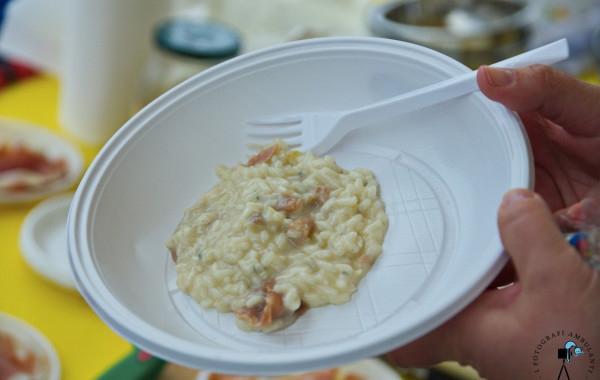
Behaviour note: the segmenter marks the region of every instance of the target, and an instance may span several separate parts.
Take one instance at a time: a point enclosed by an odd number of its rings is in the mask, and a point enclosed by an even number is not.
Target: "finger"
[[[446,326],[441,326],[430,333],[406,345],[389,352],[387,356],[390,361],[397,366],[406,368],[410,367],[419,368],[425,368],[447,360],[458,360],[451,354],[449,346],[442,345],[440,341],[445,334]]]
[[[511,110],[523,113],[528,112],[538,112],[544,117],[563,127],[572,134],[583,136],[597,136],[600,132],[600,87],[580,80],[549,66],[541,65],[534,65],[516,69],[505,69],[483,66],[478,69],[477,79],[480,90],[488,97],[503,104]]]
[[[520,280],[525,290],[545,286],[549,284],[556,283],[557,279],[553,277],[563,268],[556,268],[562,260],[562,256],[572,256],[574,252],[565,239],[559,228],[554,216],[545,202],[539,195],[524,189],[516,189],[507,193],[498,212],[498,225],[501,238],[505,248],[511,256],[516,268]]]
[[[570,206],[556,211],[554,214],[559,225],[562,231],[569,232],[587,232],[584,231],[587,227],[600,225],[600,199],[596,189],[594,189],[587,197],[578,202],[574,203]]]
[[[425,367],[449,360],[472,366],[474,358],[487,355],[483,352],[493,347],[487,343],[498,330],[508,332],[516,327],[511,325],[513,320],[506,316],[507,306],[513,303],[515,298],[520,294],[520,285],[514,285],[501,290],[490,290],[483,293],[471,304],[450,320],[426,335],[406,345],[388,353],[388,358],[395,364],[401,367]],[[496,357],[497,352],[490,352],[488,357]]]
[[[585,199],[582,201],[574,204],[566,208],[561,209],[555,212],[554,214],[561,229],[566,232],[577,232],[582,226],[585,221],[586,216],[584,210],[584,204],[587,200]]]

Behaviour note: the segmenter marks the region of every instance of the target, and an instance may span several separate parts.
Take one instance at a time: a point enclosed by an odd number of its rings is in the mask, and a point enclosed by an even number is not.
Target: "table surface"
[[[19,231],[26,214],[37,204],[33,203],[14,205],[0,205],[0,309],[29,323],[45,335],[53,344],[61,360],[63,380],[88,379],[94,378],[112,364],[131,351],[131,345],[108,328],[92,310],[77,292],[64,289],[47,280],[32,270],[21,256],[18,244]],[[57,118],[58,94],[58,81],[52,77],[40,75],[3,88],[0,92],[0,117],[12,117],[40,124],[60,134]],[[98,151],[98,148],[80,145],[87,166]]]

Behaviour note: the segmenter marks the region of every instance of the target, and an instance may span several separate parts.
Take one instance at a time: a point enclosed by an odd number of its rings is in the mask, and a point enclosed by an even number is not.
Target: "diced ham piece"
[[[264,283],[258,291],[260,294],[264,296],[264,302],[254,307],[245,307],[235,311],[238,318],[247,320],[250,325],[263,329],[269,328],[274,320],[275,320],[289,316],[293,312],[284,306],[282,296],[273,290],[275,284],[275,280],[271,280]]]
[[[275,210],[279,211],[283,211],[290,214],[302,207],[303,202],[300,198],[286,193],[284,193],[279,197],[278,203],[275,207]]]
[[[52,161],[47,158],[44,154],[32,151],[21,145],[13,146],[5,145],[0,147],[0,173],[12,170],[23,169],[45,174],[54,171],[63,169],[65,165],[64,160],[56,160]]]
[[[288,378],[283,378],[286,380],[334,380],[338,379],[337,373],[339,372],[338,369],[329,369],[310,372],[302,374],[293,375]]]
[[[43,154],[38,152],[33,151],[21,145],[0,145],[0,175],[11,173],[20,173],[20,177],[17,178],[4,185],[6,190],[17,192],[30,190],[31,188],[47,184],[60,179],[67,175],[67,162],[63,159],[56,159],[52,160]]]
[[[248,162],[246,166],[251,166],[255,165],[259,163],[268,162],[273,156],[277,151],[278,147],[276,144],[272,146],[264,149],[257,154],[251,157]]]
[[[351,374],[340,377],[339,376],[340,371],[336,368],[332,369],[320,370],[297,374],[277,376],[276,379],[281,380],[364,380],[363,378]],[[208,380],[257,380],[262,379],[262,377],[238,375],[231,375],[210,373]]]
[[[172,258],[175,264],[176,263],[177,263],[178,256],[176,250],[172,248],[169,249],[169,250]]]
[[[255,376],[235,375],[222,374],[214,373],[210,373],[208,379],[209,380],[255,380],[259,379]]]
[[[315,207],[321,207],[329,198],[331,190],[324,186],[318,186],[314,189],[313,193],[308,196],[306,201],[306,203]]]
[[[35,352],[29,350],[25,350],[21,347],[19,347],[13,337],[3,333],[0,333],[0,379],[25,378],[27,379],[36,377],[36,367],[40,365],[37,361]]]
[[[347,376],[346,374],[343,380],[366,380],[361,376],[353,374],[348,374]]]
[[[310,235],[313,231],[315,227],[315,222],[309,217],[303,217],[292,222],[289,227],[287,234],[288,239],[295,245],[301,245]]]
[[[361,264],[369,264],[369,265],[373,264],[373,258],[365,254],[364,254],[360,256],[357,261]]]
[[[249,218],[250,223],[255,225],[264,224],[265,222],[262,216],[262,214],[258,213],[254,214],[252,214]]]

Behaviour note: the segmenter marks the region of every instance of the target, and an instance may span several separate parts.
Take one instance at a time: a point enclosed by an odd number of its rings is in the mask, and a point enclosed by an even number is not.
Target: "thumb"
[[[559,228],[555,218],[545,201],[539,195],[524,189],[508,191],[498,212],[498,225],[501,239],[505,248],[511,256],[514,263],[524,291],[539,287],[547,288],[549,284],[556,283],[558,278],[566,279],[565,264],[572,270],[574,275],[585,265],[565,239]]]
[[[545,65],[533,65],[516,69],[506,69],[483,66],[478,69],[477,79],[480,90],[490,99],[501,103],[511,110],[521,113],[535,112],[561,126],[571,133],[580,136],[597,136],[597,121],[600,116],[600,108],[597,100],[600,89],[595,85],[580,80],[566,73]]]

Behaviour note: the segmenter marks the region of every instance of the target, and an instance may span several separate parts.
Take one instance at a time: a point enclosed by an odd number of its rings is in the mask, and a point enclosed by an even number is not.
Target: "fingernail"
[[[502,87],[511,85],[515,80],[515,73],[513,69],[495,68],[487,66],[485,68],[487,76],[488,82],[493,86],[498,87]]]
[[[505,207],[509,205],[515,201],[520,199],[533,198],[535,197],[535,193],[525,189],[516,189],[508,192],[504,197],[502,203],[502,207]]]

